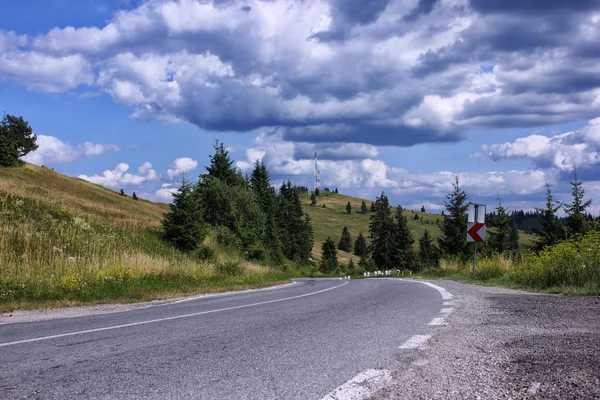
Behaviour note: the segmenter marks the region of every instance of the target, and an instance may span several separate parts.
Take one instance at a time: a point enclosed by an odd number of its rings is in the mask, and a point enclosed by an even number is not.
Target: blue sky
[[[544,183],[550,181],[558,198],[569,201],[568,181],[575,166],[585,181],[588,198],[600,196],[600,38],[600,6],[596,0],[533,2],[489,0],[373,0],[289,1],[103,0],[32,0],[5,4],[0,19],[0,109],[28,120],[39,137],[40,150],[26,157],[31,162],[56,168],[60,172],[159,201],[168,201],[181,171],[193,177],[204,171],[215,137],[227,144],[240,169],[247,171],[257,158],[265,162],[276,184],[285,178],[304,185],[311,181],[314,151],[321,155],[322,186],[338,187],[340,192],[373,198],[384,190],[395,204],[439,211],[456,174],[473,201],[494,205],[498,193],[509,208],[530,208],[544,205]]]

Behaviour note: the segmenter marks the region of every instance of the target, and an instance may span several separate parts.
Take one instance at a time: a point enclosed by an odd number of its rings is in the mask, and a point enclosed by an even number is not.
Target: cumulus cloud
[[[558,134],[550,137],[536,134],[521,138],[514,141],[501,144],[483,145],[480,152],[472,155],[481,158],[489,158],[496,161],[501,160],[519,158],[531,159],[537,168],[555,168],[561,171],[570,172],[575,168],[584,168],[600,164],[600,117],[592,120],[584,127],[577,131]]]
[[[182,0],[178,1],[155,0],[115,14],[104,26],[56,28],[33,37],[0,30],[0,76],[38,90],[53,92],[80,89],[106,93],[131,108],[133,117],[173,121],[188,121],[205,130],[245,132],[261,128],[277,129],[287,141],[322,143],[345,142],[405,146],[427,142],[447,142],[461,140],[471,127],[517,127],[540,126],[596,117],[600,104],[600,16],[596,0],[561,2],[557,1],[437,0],[337,0],[314,2],[248,0],[242,8],[238,2]]]
[[[119,151],[119,147],[112,144],[95,144],[90,142],[86,142],[82,144],[74,145],[62,141],[56,137],[44,135],[37,135],[37,143],[39,147],[36,151],[30,153],[23,158],[23,160],[37,165],[52,164],[67,164],[79,159],[97,156],[107,152],[114,152]]]
[[[150,181],[154,181],[159,179],[158,175],[150,163],[147,162],[138,168],[138,174],[128,173],[130,166],[125,163],[119,163],[114,169],[105,171],[100,175],[86,176],[88,175],[79,175],[79,178],[82,179],[114,189],[135,186],[140,186]]]
[[[187,157],[179,158],[174,161],[171,167],[167,172],[169,177],[172,179],[176,177],[189,172],[195,169],[198,165],[197,161]]]
[[[159,188],[154,194],[153,198],[155,201],[162,202],[170,203],[173,199],[172,195],[178,190],[175,188]]]

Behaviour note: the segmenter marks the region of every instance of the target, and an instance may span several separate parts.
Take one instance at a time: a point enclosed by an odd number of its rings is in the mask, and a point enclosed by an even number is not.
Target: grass
[[[347,226],[354,242],[360,232],[368,239],[370,213],[366,214],[356,213],[360,210],[363,199],[370,210],[371,200],[364,199],[322,191],[317,200],[317,205],[311,206],[309,197],[302,198],[303,210],[309,214],[313,223],[315,242],[313,249],[313,258],[321,259],[321,246],[328,236],[338,243],[343,227]],[[415,241],[414,249],[418,250],[418,240],[427,229],[435,241],[442,234],[440,226],[444,218],[440,214],[424,213],[413,210],[405,210],[404,214],[408,217],[408,225]],[[527,247],[532,246],[536,240],[536,236],[522,232],[520,232],[520,244]],[[352,254],[338,250],[338,258],[341,263],[346,263],[351,259],[358,263],[359,258]],[[346,207],[348,200],[352,205],[352,214],[347,214]],[[417,214],[422,218],[418,221],[411,218]],[[325,204],[325,209],[321,206]]]
[[[421,276],[449,279],[488,285],[535,290],[550,293],[600,295],[600,232],[589,232],[588,234],[560,243],[537,254],[532,253],[510,257],[495,256],[487,257],[480,257],[477,262],[476,275],[472,277],[472,263],[449,259],[442,260],[438,268],[424,271]]]
[[[140,301],[174,295],[210,292],[218,290],[261,286],[269,282],[279,282],[287,279],[291,273],[248,262],[237,250],[219,246],[210,234],[204,243],[206,257],[184,254],[171,247],[160,238],[160,228],[163,215],[168,209],[168,205],[121,196],[111,190],[77,179],[64,176],[49,169],[26,164],[22,167],[0,168],[0,311],[37,306],[50,307],[63,304],[100,303],[110,301]]]

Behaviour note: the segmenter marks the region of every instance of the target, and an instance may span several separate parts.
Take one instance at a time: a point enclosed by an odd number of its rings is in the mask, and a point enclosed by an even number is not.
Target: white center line
[[[414,349],[419,348],[424,344],[431,338],[431,335],[415,335],[410,338],[403,344],[398,348],[403,349]]]
[[[156,319],[131,323],[92,329],[65,333],[40,337],[4,343],[0,343],[0,347],[4,347],[14,345],[34,342],[59,338],[96,332],[113,330],[130,327],[160,322],[180,319],[192,317],[214,313],[239,309],[262,305],[275,303],[290,300],[297,299],[322,293],[341,287],[349,283],[348,281],[339,285],[318,291],[290,297],[255,303],[212,310],[192,313]]]
[[[440,311],[440,313],[447,314],[452,313],[454,310],[454,308],[442,308]]]
[[[379,390],[386,386],[392,379],[391,371],[387,370],[383,370],[369,369],[357,375],[325,396],[320,400],[363,400],[371,397]]]
[[[433,326],[442,325],[446,325],[445,321],[444,323],[444,318],[433,318],[433,320],[427,325],[435,325]]]

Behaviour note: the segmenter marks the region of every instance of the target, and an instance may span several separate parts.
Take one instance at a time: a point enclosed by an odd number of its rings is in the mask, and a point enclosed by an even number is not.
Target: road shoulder
[[[426,345],[414,350],[402,371],[394,373],[393,383],[376,394],[375,399],[450,399],[501,398],[600,399],[600,298],[537,294],[501,288],[475,286],[448,281],[436,281],[437,285],[444,287],[456,296],[455,305],[456,311],[446,318],[448,325],[437,327],[436,332]]]

